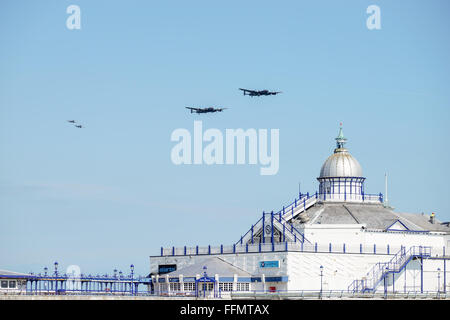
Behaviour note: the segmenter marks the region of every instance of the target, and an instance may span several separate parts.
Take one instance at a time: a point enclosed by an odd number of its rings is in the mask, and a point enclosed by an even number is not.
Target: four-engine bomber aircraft
[[[273,92],[266,90],[259,90],[261,91],[255,90],[251,90],[247,89],[239,88],[239,90],[242,90],[244,95],[248,95],[253,97],[254,96],[263,96],[274,95],[278,94],[283,92]]]
[[[72,124],[76,127],[78,128],[82,128],[84,127],[80,124],[76,124],[76,121],[74,120],[67,120],[67,122]]]
[[[210,113],[221,112],[228,108],[215,108],[211,107],[203,108],[199,108],[187,107],[185,108],[190,109],[191,113]]]
[[[238,89],[242,90],[244,95],[255,96],[262,96],[275,95],[283,92],[279,91],[281,92],[272,92],[268,90],[253,90],[241,88]],[[210,113],[221,112],[228,108],[216,108],[212,107],[202,108],[186,107],[186,109],[189,109],[191,113]]]

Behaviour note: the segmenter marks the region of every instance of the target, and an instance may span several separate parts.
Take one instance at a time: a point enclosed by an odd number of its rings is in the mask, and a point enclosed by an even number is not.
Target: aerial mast
[[[385,173],[385,202],[387,206],[388,204],[388,186],[387,179],[388,181],[387,174],[387,173]]]
[[[386,172],[385,175],[385,193],[383,202],[383,206],[387,208],[394,209],[394,208],[389,205],[388,194],[388,176]]]

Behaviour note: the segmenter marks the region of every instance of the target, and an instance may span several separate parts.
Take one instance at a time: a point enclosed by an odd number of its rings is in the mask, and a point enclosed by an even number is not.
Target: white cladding
[[[346,245],[347,251],[351,251],[351,248],[360,246],[361,244],[365,247],[376,246],[380,250],[384,250],[389,244],[390,252],[394,253],[399,250],[400,246],[408,247],[413,246],[431,246],[438,252],[442,254],[444,246],[450,251],[448,240],[450,236],[442,233],[407,232],[371,230],[363,229],[364,225],[355,224],[351,225],[327,224],[315,224],[306,226],[302,229],[306,239],[313,243],[319,243],[323,245],[332,244],[333,247]]]
[[[267,290],[271,287],[275,287],[277,291],[319,290],[322,282],[322,290],[346,291],[353,280],[365,278],[366,274],[376,263],[389,261],[393,255],[381,254],[354,254],[299,252],[274,252],[265,254],[250,253],[215,255],[222,259],[251,273],[256,277],[268,278],[277,276],[282,277],[287,275],[287,281],[271,282],[267,281],[252,283],[250,290],[254,291]],[[448,267],[444,268],[444,260],[423,259],[423,286],[421,282],[421,271],[420,260],[413,260],[406,267],[403,272],[395,275],[395,282],[394,289],[401,292],[414,291],[421,291],[421,285],[423,290],[428,291],[437,290],[438,279],[442,290],[445,278],[447,282],[447,287],[450,287],[450,271]],[[159,264],[176,264],[179,268],[206,260],[204,256],[199,256],[151,257],[151,272],[156,272]],[[259,261],[279,261],[279,268],[259,268]],[[393,289],[392,274],[388,279],[387,287],[391,292]],[[231,275],[210,275],[218,278]],[[384,290],[383,284],[377,290]],[[321,265],[323,269],[322,276],[320,270]],[[446,269],[446,277],[443,276]]]

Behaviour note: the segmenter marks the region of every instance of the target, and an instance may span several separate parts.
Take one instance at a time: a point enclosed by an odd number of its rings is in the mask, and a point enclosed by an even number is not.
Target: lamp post
[[[58,262],[56,262],[54,263],[55,273],[55,294],[57,294],[57,290],[58,282],[57,277],[58,279]]]
[[[119,286],[119,291],[123,291],[123,285],[121,281],[123,280],[121,280],[122,278],[122,271],[119,271],[119,281],[120,279]]]
[[[387,299],[387,295],[388,281],[389,267],[387,266],[386,265],[385,270],[386,275],[384,277],[384,295],[385,299]]]
[[[44,281],[44,288],[47,292],[48,290],[48,280]],[[44,277],[47,278],[47,274],[48,268],[46,267],[44,267]]]
[[[31,278],[31,282],[30,287],[31,293],[33,293],[33,281]],[[32,276],[33,278],[34,274],[32,271],[31,271],[29,272],[30,276]],[[37,284],[35,285],[37,288]],[[36,281],[34,282],[38,283]]]
[[[117,275],[117,269],[114,269],[114,281],[113,285],[112,287],[114,292],[117,288],[117,281],[116,283]]]
[[[320,269],[321,284],[320,287],[320,294],[319,296],[321,300],[322,298],[323,282],[323,267],[321,264]]]
[[[205,266],[203,267],[204,273],[203,288],[204,298],[206,295],[206,282],[207,274],[206,269],[207,271],[207,266]]]
[[[441,269],[439,268],[437,269],[438,273],[438,286],[437,291],[439,294],[440,290],[440,273]]]
[[[131,273],[131,293],[133,296],[133,279],[134,269],[134,265],[132,264],[130,265]]]

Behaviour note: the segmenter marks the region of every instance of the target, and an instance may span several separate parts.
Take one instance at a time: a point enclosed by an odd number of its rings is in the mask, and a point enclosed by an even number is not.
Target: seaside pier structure
[[[63,273],[58,271],[58,264],[56,261],[54,271],[50,271],[45,267],[43,273],[21,273],[4,270],[0,270],[0,295],[4,294],[15,295],[47,295],[51,296],[58,295],[126,295],[151,294],[147,289],[151,289],[148,278],[133,275],[134,266],[132,265],[131,274],[124,274],[115,270],[113,274],[93,275],[89,274]]]
[[[22,273],[0,270],[0,296],[7,297],[24,295],[57,297],[73,295],[100,298],[110,298],[127,296],[133,298],[163,299],[172,297],[187,298],[298,298],[387,297],[391,296],[429,298],[447,298],[450,285],[449,261],[450,257],[450,222],[440,222],[433,213],[429,215],[397,212],[390,206],[383,194],[369,194],[365,192],[365,181],[360,164],[345,148],[346,140],[340,127],[334,151],[323,164],[318,178],[319,187],[317,192],[302,194],[278,211],[264,212],[237,241],[229,245],[161,248],[159,253],[150,257],[150,275],[143,277],[134,275],[134,265],[130,265],[130,273],[126,275],[116,269],[111,275],[72,274],[60,273],[57,261],[51,273],[46,267],[43,273]]]
[[[250,296],[259,293],[272,293],[319,292],[332,291],[350,294],[375,293],[379,294],[436,292],[447,293],[450,285],[448,261],[450,257],[450,230],[449,223],[438,221],[434,214],[430,215],[397,212],[389,206],[383,194],[367,194],[364,187],[365,180],[361,166],[345,147],[346,141],[341,126],[334,151],[322,165],[318,179],[319,185],[318,192],[303,194],[277,212],[263,212],[255,224],[232,245],[161,248],[160,253],[150,257],[150,279],[155,295],[182,296],[194,292],[213,297],[219,293],[223,297],[241,294]]]

